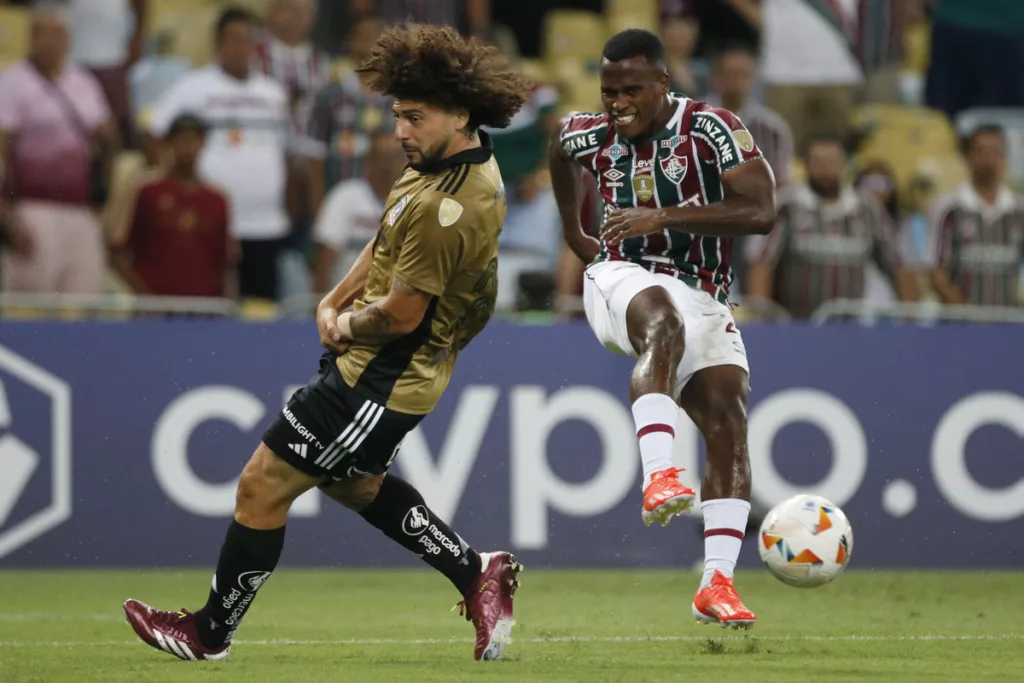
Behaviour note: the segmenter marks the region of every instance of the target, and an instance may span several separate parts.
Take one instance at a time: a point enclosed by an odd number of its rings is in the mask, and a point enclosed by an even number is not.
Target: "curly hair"
[[[525,102],[533,86],[531,82],[515,70],[497,48],[465,40],[453,28],[411,24],[404,28],[393,28],[382,34],[366,60],[357,70],[371,89],[398,99],[425,102],[447,110],[464,109],[469,111],[469,130],[474,131],[481,126],[505,128]]]

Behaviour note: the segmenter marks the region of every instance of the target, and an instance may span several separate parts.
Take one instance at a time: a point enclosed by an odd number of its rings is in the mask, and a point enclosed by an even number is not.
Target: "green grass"
[[[714,681],[925,681],[1024,680],[1024,629],[1017,624],[1024,607],[1024,573],[895,573],[847,571],[835,584],[807,591],[789,588],[762,572],[741,573],[737,583],[746,602],[760,617],[749,636],[693,623],[689,605],[696,576],[688,572],[646,571],[526,571],[517,600],[517,628],[505,661],[480,663],[472,661],[471,626],[449,610],[458,597],[444,579],[428,571],[278,571],[265,586],[238,634],[228,663],[185,663],[140,644],[123,619],[119,605],[131,596],[162,608],[199,607],[209,586],[209,572],[137,571],[0,572],[0,682],[164,682],[257,683],[295,681],[394,682],[409,681]]]

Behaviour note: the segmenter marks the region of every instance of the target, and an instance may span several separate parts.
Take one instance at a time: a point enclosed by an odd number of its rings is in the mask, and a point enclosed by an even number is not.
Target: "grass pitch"
[[[791,589],[760,571],[740,573],[737,584],[745,601],[759,616],[758,625],[747,635],[693,623],[689,605],[697,579],[694,573],[662,571],[532,571],[527,566],[517,598],[515,639],[502,662],[479,663],[472,660],[472,627],[449,610],[459,597],[443,578],[430,571],[303,571],[281,568],[264,587],[238,633],[229,662],[185,663],[139,643],[122,616],[121,602],[131,596],[163,609],[198,608],[206,596],[210,576],[208,571],[0,571],[0,680],[4,683],[174,682],[255,683],[288,681],[403,682],[457,681],[578,682],[661,681],[945,681],[1024,680],[1024,630],[1018,624],[1024,605],[1024,573],[958,572],[913,573],[848,571],[832,585],[810,590]]]

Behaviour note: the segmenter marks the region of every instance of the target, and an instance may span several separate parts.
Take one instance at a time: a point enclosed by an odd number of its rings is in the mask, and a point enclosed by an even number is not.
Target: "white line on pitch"
[[[615,637],[581,636],[518,638],[513,642],[535,644],[572,643],[593,643],[698,642],[717,640],[740,642],[751,640],[777,642],[781,641],[806,642],[857,642],[861,641],[882,642],[913,641],[920,642],[943,641],[1015,641],[1024,640],[1024,634],[966,635],[922,635],[900,636],[865,635],[823,636],[805,635],[788,636],[728,635],[713,631],[703,636],[623,636]],[[360,646],[383,645],[418,645],[463,644],[475,642],[471,638],[375,639],[352,638],[329,640],[276,639],[260,640],[238,640],[234,644],[244,646],[330,646],[349,645]],[[0,641],[0,647],[13,648],[61,648],[117,646],[135,645],[138,640],[109,640],[101,641]]]

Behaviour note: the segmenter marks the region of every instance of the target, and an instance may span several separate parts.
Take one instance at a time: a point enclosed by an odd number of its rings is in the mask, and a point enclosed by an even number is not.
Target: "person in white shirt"
[[[210,135],[199,162],[199,173],[205,181],[222,189],[230,199],[231,228],[240,245],[239,292],[243,298],[260,298],[274,300],[278,298],[278,260],[291,226],[284,201],[287,178],[286,152],[290,119],[287,93],[280,83],[251,69],[254,50],[254,17],[244,10],[230,9],[222,13],[216,26],[216,63],[188,73],[165,94],[149,121],[149,134],[155,138],[163,137],[172,121],[182,113],[193,113],[210,124]],[[149,139],[146,146],[149,163],[155,164],[159,157],[155,140]]]
[[[367,243],[374,239],[380,225],[384,204],[393,184],[402,173],[406,162],[405,154],[390,132],[382,131],[373,134],[363,176],[341,181],[328,194],[322,205],[313,232],[313,238],[317,246],[314,270],[314,285],[317,293],[327,292],[345,276]]]
[[[763,5],[762,52],[761,71],[766,88],[765,95],[766,104],[785,118],[795,136],[797,153],[805,153],[808,140],[823,135],[844,138],[848,131],[850,114],[858,90],[863,81],[862,69],[853,49],[858,27],[859,0],[766,0]]]

